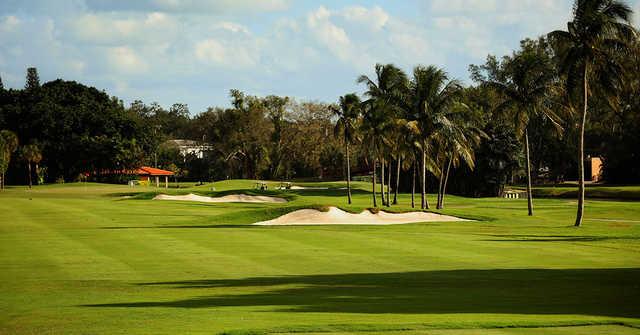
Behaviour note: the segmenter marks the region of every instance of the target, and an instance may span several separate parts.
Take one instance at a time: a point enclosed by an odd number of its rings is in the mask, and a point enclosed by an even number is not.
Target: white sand
[[[466,221],[468,220],[446,215],[422,212],[398,213],[390,213],[382,211],[376,214],[366,210],[358,214],[354,214],[347,212],[335,207],[330,207],[329,212],[323,212],[313,209],[303,209],[292,212],[272,220],[254,223],[256,225],[324,225],[328,224],[351,225],[385,225],[402,224],[422,222]]]
[[[256,203],[286,203],[288,200],[279,197],[261,196],[256,196],[240,194],[233,194],[215,198],[206,196],[202,196],[194,194],[182,195],[178,195],[174,196],[170,195],[160,194],[153,198],[153,200],[166,200],[189,201],[199,202],[218,203],[233,202]]]
[[[291,186],[290,190],[325,190],[329,188],[327,187],[313,187],[295,186]]]

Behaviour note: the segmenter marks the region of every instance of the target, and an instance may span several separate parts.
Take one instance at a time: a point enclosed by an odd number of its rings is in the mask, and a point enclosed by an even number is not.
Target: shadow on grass
[[[612,240],[640,240],[640,237],[634,236],[578,236],[556,235],[489,235],[500,239],[485,239],[481,241],[502,242],[592,242]]]
[[[512,269],[433,271],[392,273],[367,273],[324,275],[268,277],[224,280],[213,279],[205,280],[139,283],[134,285],[161,287],[170,290],[183,290],[186,295],[189,289],[197,289],[201,295],[203,289],[229,289],[216,292],[239,290],[253,293],[200,296],[170,301],[141,301],[87,304],[83,307],[112,308],[143,308],[154,307],[195,308],[272,306],[275,311],[299,312],[356,313],[403,313],[407,314],[464,313],[553,314],[570,314],[640,318],[638,304],[640,297],[640,268],[615,268],[611,269]]]

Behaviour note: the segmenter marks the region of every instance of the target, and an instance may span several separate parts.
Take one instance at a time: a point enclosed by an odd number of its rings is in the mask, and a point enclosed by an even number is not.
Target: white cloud
[[[289,1],[283,0],[181,0],[153,0],[152,4],[157,6],[160,9],[170,11],[193,11],[210,10],[214,11],[229,10],[244,10],[267,11],[280,11],[288,8]]]
[[[116,11],[140,11],[144,12],[155,11],[159,11],[171,13],[197,13],[216,14],[232,12],[240,13],[251,12],[270,12],[286,10],[289,6],[290,0],[137,0],[133,1],[129,0],[93,0],[87,2],[87,6],[92,10],[109,12]]]
[[[329,50],[342,61],[348,61],[352,58],[351,42],[346,32],[343,28],[339,27],[330,21],[331,13],[328,9],[322,6],[307,15],[307,24],[310,30],[319,43]]]
[[[432,0],[431,3],[431,9],[436,12],[468,12],[481,13],[496,10],[498,0]]]
[[[211,62],[223,64],[228,61],[226,51],[222,44],[217,41],[213,39],[208,39],[197,43],[195,47],[195,54],[198,59],[204,62]]]
[[[9,15],[4,18],[4,19],[0,21],[0,32],[2,32],[9,33],[13,31],[20,25],[21,21],[20,19],[15,16],[11,15]]]
[[[220,29],[228,31],[235,33],[239,33],[250,34],[249,29],[243,25],[237,23],[225,21],[212,25],[214,29]]]
[[[443,30],[450,29],[454,29],[459,31],[463,31],[467,33],[475,31],[481,29],[476,22],[471,19],[467,17],[461,16],[452,16],[450,17],[441,17],[435,18],[434,22],[436,27]]]
[[[554,0],[433,0],[428,11],[437,17],[451,18],[456,17],[465,17],[476,22],[488,30],[498,29],[503,26],[518,26],[522,28],[527,36],[533,35],[533,37],[548,31],[559,28],[566,22],[570,14],[570,2],[566,2]]]
[[[395,50],[400,52],[399,58],[409,62],[416,61],[421,58],[423,59],[427,58],[430,50],[429,45],[426,39],[413,33],[405,32],[399,32],[391,35],[390,40],[391,44],[395,47]],[[412,58],[414,59],[407,59]]]
[[[112,47],[107,50],[107,59],[112,68],[117,71],[127,74],[127,73],[132,74],[144,72],[149,68],[148,64],[143,60],[142,60],[130,47]]]
[[[249,45],[244,45],[227,41],[213,39],[209,38],[196,43],[195,48],[195,55],[198,60],[205,64],[212,65],[225,66],[236,69],[256,66],[259,60],[259,50]]]
[[[379,6],[375,6],[370,9],[360,6],[351,6],[353,7],[348,7],[341,11],[341,14],[346,20],[364,25],[370,29],[374,31],[378,31],[383,28],[389,19],[389,15],[381,8]]]
[[[111,13],[85,14],[77,18],[71,22],[71,33],[73,37],[81,41],[94,43],[107,44],[120,44],[125,43],[148,44],[157,43],[174,37],[177,33],[178,25],[175,19],[166,14],[157,12],[153,12],[145,15],[117,16]]]

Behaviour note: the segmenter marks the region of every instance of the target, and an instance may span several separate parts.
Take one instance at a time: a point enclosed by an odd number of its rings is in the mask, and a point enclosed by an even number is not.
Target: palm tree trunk
[[[390,160],[388,164],[387,184],[386,201],[386,206],[389,207],[391,206],[390,199],[391,186],[392,174],[392,160]]]
[[[35,163],[36,182],[36,185],[39,185],[40,183],[39,166],[39,164],[37,163]]]
[[[386,205],[385,198],[385,194],[384,190],[385,184],[385,175],[384,170],[385,166],[385,162],[384,158],[381,158],[381,177],[380,192],[382,200],[382,204],[380,205],[384,206]]]
[[[421,209],[429,209],[428,199],[426,197],[426,152],[423,148],[422,151],[422,176],[421,203]]]
[[[373,167],[372,186],[373,206],[374,208],[377,207],[376,192],[376,167],[377,159],[374,158],[373,163]]]
[[[588,86],[587,75],[588,67],[586,62],[584,68],[583,78],[584,84],[584,102],[581,122],[580,127],[579,158],[579,176],[578,205],[576,220],[574,226],[579,227],[582,223],[584,212],[585,193],[584,170],[584,133],[586,121],[588,102]]]
[[[528,130],[529,129],[525,128],[525,144],[526,162],[527,184],[527,191],[528,211],[528,215],[531,216],[533,215],[532,191],[531,175],[530,160],[529,143]]]
[[[4,190],[5,178],[5,172],[4,169],[1,173],[0,178],[0,190]],[[3,160],[1,161],[5,162],[6,158],[6,154],[5,150],[1,150],[3,151],[2,156],[3,154]]]
[[[442,192],[444,181],[445,165],[444,161],[443,163],[439,179],[438,193],[437,196],[437,203],[436,207],[437,209],[441,209],[441,204]]]
[[[28,172],[29,186],[30,190],[32,187],[32,175],[31,162],[27,162],[28,168]]]
[[[443,209],[444,207],[444,199],[446,194],[446,190],[448,182],[449,172],[450,174],[450,168],[452,164],[453,157],[450,157],[449,162],[447,167],[444,181],[442,191],[441,201],[440,208]]]
[[[397,167],[396,180],[396,184],[394,190],[394,195],[393,204],[395,205],[398,203],[397,200],[399,186],[401,167],[401,156],[399,156],[397,160]]]
[[[412,165],[412,182],[411,201],[411,207],[414,208],[415,208],[415,188],[416,170],[416,165],[415,160]]]
[[[345,138],[346,163],[347,179],[347,186],[348,200],[348,204],[352,203],[351,191],[350,178],[350,168],[349,151],[348,140],[347,142]]]

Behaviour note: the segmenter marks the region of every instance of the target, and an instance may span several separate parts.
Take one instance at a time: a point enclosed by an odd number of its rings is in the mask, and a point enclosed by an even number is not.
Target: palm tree
[[[350,178],[350,161],[349,144],[355,142],[358,138],[357,130],[358,122],[361,112],[361,102],[358,96],[352,93],[339,98],[339,108],[334,108],[333,111],[338,118],[334,131],[335,135],[343,134],[344,139],[346,162],[346,172],[348,201],[348,205],[352,203]]]
[[[418,138],[417,144],[419,147],[421,155],[421,209],[428,209],[429,205],[426,196],[426,189],[427,169],[437,173],[438,168],[433,159],[426,158],[432,149],[432,141],[438,134],[435,130],[438,125],[442,125],[448,122],[445,113],[455,102],[461,91],[461,86],[457,80],[450,80],[446,72],[434,66],[423,67],[418,65],[414,70],[409,92],[410,108],[414,122],[409,124],[413,132]]]
[[[22,159],[27,163],[29,184],[29,188],[32,188],[33,183],[32,182],[32,164],[36,164],[36,172],[38,168],[37,166],[42,159],[42,155],[39,146],[36,144],[30,144],[22,147],[21,151]]]
[[[457,167],[464,162],[472,171],[475,166],[475,148],[480,145],[482,138],[487,138],[487,135],[478,127],[479,121],[469,106],[463,103],[459,102],[447,111],[445,119],[451,121],[436,127],[438,133],[435,138],[439,148],[438,157],[441,163],[438,196],[437,209],[443,209],[449,175],[452,166]]]
[[[567,23],[567,31],[557,30],[548,35],[556,44],[559,56],[560,70],[566,77],[567,90],[582,98],[583,102],[580,125],[579,160],[579,181],[578,204],[575,226],[580,226],[583,221],[585,188],[584,183],[584,132],[588,108],[588,99],[590,92],[589,81],[595,78],[604,91],[614,91],[620,79],[624,75],[621,65],[616,62],[617,57],[611,57],[614,52],[621,53],[628,52],[629,42],[636,38],[636,33],[630,22],[633,12],[625,2],[616,0],[575,0],[573,8],[573,16],[571,21]],[[581,94],[576,94],[579,86],[582,90]]]
[[[370,101],[362,104],[362,121],[360,127],[360,132],[363,138],[364,149],[372,156],[373,176],[372,180],[373,186],[372,192],[373,200],[373,206],[377,207],[375,186],[376,180],[376,172],[378,160],[381,162],[382,178],[382,185],[384,185],[384,165],[383,161],[384,153],[389,142],[388,133],[388,119],[385,113],[385,108],[377,106],[381,102],[377,101]],[[381,189],[383,206],[385,204],[383,191]]]
[[[374,192],[375,194],[375,171],[376,161],[380,158],[381,168],[381,192],[383,204],[386,204],[384,192],[384,186],[385,180],[384,176],[385,158],[389,156],[385,153],[392,147],[392,137],[391,139],[395,116],[399,114],[400,110],[398,102],[403,94],[403,90],[406,86],[407,80],[406,75],[403,71],[392,64],[376,64],[375,69],[376,76],[374,80],[365,75],[361,75],[357,80],[358,83],[365,85],[367,89],[365,93],[368,99],[362,103],[366,106],[363,113],[363,133],[367,139],[364,141],[368,146],[370,151],[374,156]],[[376,205],[374,196],[374,206]]]
[[[19,144],[18,138],[16,134],[8,130],[2,130],[0,133],[0,189],[4,189],[5,185],[5,175],[8,168],[10,162],[11,156],[16,150]]]
[[[505,69],[507,74],[504,81],[490,81],[486,83],[504,97],[503,102],[495,108],[500,113],[511,112],[515,127],[520,136],[524,136],[524,148],[526,160],[528,215],[533,216],[533,207],[528,125],[530,119],[535,116],[546,116],[557,125],[559,119],[551,110],[546,102],[549,95],[551,86],[554,79],[553,68],[548,58],[531,50],[526,50],[506,62]]]

